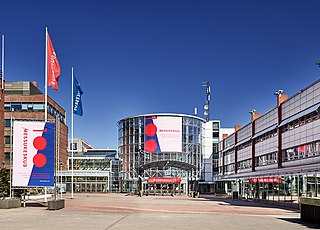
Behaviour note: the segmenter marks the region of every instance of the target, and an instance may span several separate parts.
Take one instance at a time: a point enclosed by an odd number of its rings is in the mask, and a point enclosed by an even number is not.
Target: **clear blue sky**
[[[23,1],[12,0],[0,2],[0,33],[5,35],[5,68],[7,81],[38,81],[40,90],[44,90],[45,27],[47,26],[61,66],[61,74],[59,83],[60,93],[49,88],[49,96],[58,102],[67,112],[68,125],[70,125],[71,83],[71,66],[75,67],[75,74],[84,91],[83,99],[84,117],[75,116],[75,137],[80,137],[97,148],[117,148],[117,123],[120,119],[139,114],[165,112],[193,114],[194,107],[198,107],[199,116],[202,116],[205,99],[205,88],[201,86],[203,81],[209,81],[212,88],[211,119],[220,119],[223,127],[232,127],[236,124],[245,125],[250,121],[249,111],[254,108],[262,114],[276,106],[275,90],[282,89],[290,96],[319,79],[320,69],[314,63],[320,59],[320,1],[314,0],[218,0],[192,0],[153,0],[81,1],[61,0]]]

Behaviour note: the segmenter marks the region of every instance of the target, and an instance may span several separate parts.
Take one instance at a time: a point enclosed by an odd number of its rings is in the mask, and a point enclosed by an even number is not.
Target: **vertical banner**
[[[18,121],[14,121],[13,126],[13,186],[22,186],[39,187],[54,186],[54,144],[55,124],[51,122],[40,122]]]
[[[182,152],[182,117],[160,116],[154,116],[150,117],[145,117],[145,152]]]
[[[52,88],[53,89],[59,91],[58,86],[58,82],[60,75],[60,66],[58,61],[57,56],[50,38],[49,34],[47,34],[47,65],[48,71],[47,69],[48,79],[48,86],[51,86]]]

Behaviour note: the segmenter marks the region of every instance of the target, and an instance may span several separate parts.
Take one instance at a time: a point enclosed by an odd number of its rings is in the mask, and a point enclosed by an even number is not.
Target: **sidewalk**
[[[70,193],[63,196],[66,201],[66,208],[55,211],[49,211],[43,206],[21,208],[5,210],[0,210],[0,223],[1,229],[73,229],[81,230],[84,229],[109,229],[113,230],[120,229],[142,229],[146,230],[151,229],[227,229],[252,229],[263,228],[264,230],[287,229],[305,229],[313,226],[304,223],[299,220],[299,214],[297,211],[278,208],[253,202],[239,201],[235,201],[223,198],[216,199],[212,196],[211,198],[170,197],[145,196],[141,197],[135,196],[126,196],[126,194],[74,194],[74,199],[70,199]]]

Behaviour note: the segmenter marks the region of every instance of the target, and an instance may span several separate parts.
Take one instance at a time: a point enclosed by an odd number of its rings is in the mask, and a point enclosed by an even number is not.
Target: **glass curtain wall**
[[[258,199],[265,200],[268,202],[282,202],[284,206],[298,206],[299,197],[320,197],[320,174],[317,169],[306,172],[302,172],[286,173],[282,175],[268,175],[251,178],[239,179],[237,180],[239,184],[239,190],[238,190],[241,195],[242,199]]]
[[[123,192],[131,192],[137,190],[138,167],[144,164],[160,161],[170,160],[188,163],[196,166],[196,170],[191,173],[176,167],[170,167],[165,169],[155,168],[146,169],[143,176],[145,179],[149,177],[170,177],[189,178],[192,180],[200,180],[202,168],[203,168],[203,126],[204,120],[196,117],[175,115],[155,115],[153,116],[176,117],[182,117],[182,152],[144,152],[145,134],[145,120],[146,116],[140,116],[124,119],[118,122],[118,151],[122,160],[121,165],[122,189]],[[149,117],[154,115],[148,115]]]

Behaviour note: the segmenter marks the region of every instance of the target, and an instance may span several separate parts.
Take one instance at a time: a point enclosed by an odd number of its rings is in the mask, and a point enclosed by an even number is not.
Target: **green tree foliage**
[[[0,169],[0,197],[9,196],[10,189],[9,180],[10,182],[10,177],[9,170],[4,169]]]

